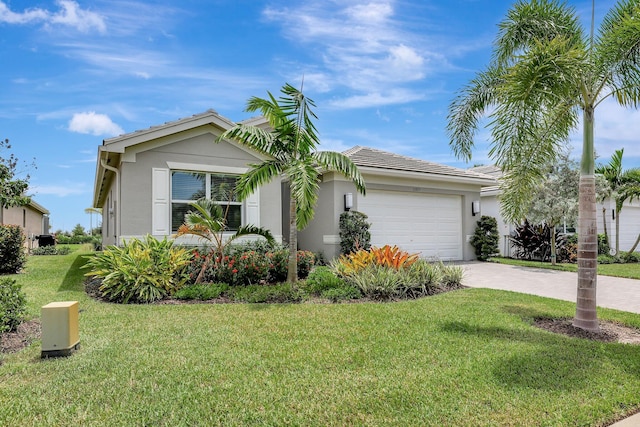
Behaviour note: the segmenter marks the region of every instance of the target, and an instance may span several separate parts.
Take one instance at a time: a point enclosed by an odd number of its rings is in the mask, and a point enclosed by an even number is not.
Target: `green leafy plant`
[[[313,252],[307,251],[297,251],[297,270],[299,278],[306,278],[313,267],[315,263],[315,256]]]
[[[68,255],[71,251],[70,247],[66,246],[59,246],[45,246],[33,248],[31,251],[31,255]]]
[[[271,285],[253,285],[229,288],[228,296],[234,301],[250,303],[296,303],[304,300],[304,293],[297,287],[293,284],[286,282],[281,284]]]
[[[340,286],[328,289],[321,292],[320,296],[329,300],[334,303],[342,301],[352,300],[361,298],[362,296],[361,292],[356,288],[347,284],[345,284]]]
[[[198,300],[205,301],[218,298],[229,289],[229,285],[225,283],[215,283],[211,284],[205,283],[196,284],[185,286],[178,290],[174,295],[175,299],[188,300]]]
[[[159,241],[148,234],[144,240],[132,239],[125,243],[122,247],[110,246],[102,252],[87,257],[87,262],[84,268],[91,270],[84,275],[102,278],[100,289],[103,296],[111,301],[125,303],[133,302],[147,303],[162,299],[173,294],[182,287],[188,277],[185,267],[191,262],[191,253],[185,248],[173,248],[173,241],[165,239]]]
[[[0,278],[0,332],[15,331],[23,320],[26,313],[26,296],[22,291],[21,287],[13,278]]]
[[[439,262],[435,264],[440,271],[441,276],[440,285],[440,289],[445,291],[455,289],[462,287],[462,283],[464,276],[464,269],[457,265],[450,264],[446,264]]]
[[[500,252],[498,247],[499,237],[497,222],[494,217],[483,215],[477,223],[475,231],[470,241],[471,245],[474,247],[476,256],[479,260],[484,261]]]
[[[396,270],[387,266],[375,264],[370,264],[344,277],[346,282],[359,289],[364,296],[374,299],[388,299],[398,295],[399,289],[403,283],[403,276]]]
[[[367,222],[368,218],[366,214],[356,211],[351,210],[341,214],[339,220],[340,254],[346,255],[361,250],[368,250],[370,246],[371,235],[369,231],[371,224]]]
[[[13,225],[0,225],[0,274],[11,274],[18,273],[24,266],[26,262],[26,255],[24,247],[25,237],[20,226]]]
[[[311,271],[306,280],[301,286],[309,293],[315,295],[319,295],[327,290],[341,287],[345,285],[345,281],[327,267],[321,266],[320,267],[316,267]]]
[[[402,277],[401,284],[399,291],[404,297],[411,298],[416,298],[434,294],[439,287],[443,279],[444,275],[440,264],[433,264],[423,259],[419,259],[408,267],[399,271],[399,273]]]

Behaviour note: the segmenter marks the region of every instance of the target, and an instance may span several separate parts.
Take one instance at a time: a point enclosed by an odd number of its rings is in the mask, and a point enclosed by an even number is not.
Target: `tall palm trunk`
[[[594,166],[594,140],[593,136],[594,120],[594,111],[592,105],[584,108],[584,135],[579,192],[578,251],[578,274],[576,314],[572,325],[586,330],[595,331],[599,330],[596,308],[597,268],[597,239],[596,200]]]
[[[628,262],[640,242],[640,233],[632,247],[628,252],[625,258],[626,261]]]
[[[290,193],[289,231],[289,254],[287,278],[287,283],[293,283],[297,282],[297,208],[295,199]]]
[[[621,210],[621,206],[619,210],[616,202],[616,217],[615,221],[616,233],[615,256],[619,256],[619,245],[620,237],[619,239],[620,231],[619,214]]]
[[[550,238],[551,242],[551,246],[550,251],[551,249],[551,254],[550,256],[552,265],[556,265],[557,256],[556,245],[556,228],[555,223],[551,228],[551,234]]]

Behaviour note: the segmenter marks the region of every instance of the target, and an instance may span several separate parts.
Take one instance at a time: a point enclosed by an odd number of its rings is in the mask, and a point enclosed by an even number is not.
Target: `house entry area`
[[[372,190],[358,200],[358,210],[366,214],[371,225],[371,244],[375,246],[395,245],[411,253],[420,253],[423,258],[436,258],[444,261],[453,260],[459,260],[463,259],[462,242],[462,203],[461,196],[376,190]]]

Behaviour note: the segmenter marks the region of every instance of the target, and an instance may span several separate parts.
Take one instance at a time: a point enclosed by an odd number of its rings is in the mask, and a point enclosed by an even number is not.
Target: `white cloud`
[[[373,92],[362,95],[356,95],[341,99],[331,101],[330,105],[335,108],[353,109],[354,108],[364,108],[387,105],[402,104],[421,100],[425,98],[423,94],[401,89],[389,91],[388,93]]]
[[[38,185],[30,186],[29,193],[33,193],[39,195],[52,195],[60,197],[65,197],[73,195],[77,195],[86,194],[90,192],[89,187],[85,184],[74,184],[70,182],[60,185]]]
[[[115,136],[124,133],[123,129],[112,121],[106,114],[98,114],[93,111],[88,112],[77,113],[73,115],[72,119],[70,120],[68,130],[75,132],[85,134]]]
[[[0,22],[11,24],[25,24],[41,22],[48,26],[55,25],[60,25],[74,28],[82,32],[86,33],[94,29],[102,33],[106,32],[106,25],[103,17],[97,13],[82,9],[77,2],[70,0],[59,0],[55,3],[59,6],[58,12],[52,12],[39,8],[33,8],[27,9],[22,12],[14,12],[10,10],[6,3],[0,0]]]

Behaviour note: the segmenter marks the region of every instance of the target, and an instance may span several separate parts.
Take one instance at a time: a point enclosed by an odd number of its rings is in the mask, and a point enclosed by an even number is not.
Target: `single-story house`
[[[36,236],[49,233],[49,211],[32,199],[27,205],[4,208],[3,215],[3,224],[17,225],[23,228],[26,239],[25,246],[31,248],[37,245]]]
[[[218,136],[235,123],[210,110],[197,115],[104,140],[98,151],[93,207],[103,208],[103,245],[119,244],[124,240],[149,234],[159,238],[173,235],[181,224],[189,203],[201,197],[217,198],[215,188],[230,186],[251,164],[263,161],[261,155],[231,140],[214,143]],[[469,260],[475,257],[473,248],[468,242],[475,229],[475,217],[481,189],[486,186],[495,185],[495,180],[487,175],[364,147],[355,147],[345,152],[359,168],[367,185],[367,196],[358,195],[353,184],[338,174],[322,171],[318,203],[313,221],[298,236],[300,249],[322,251],[328,259],[339,254],[339,216],[345,209],[345,198],[349,199],[349,207],[367,214],[371,223],[372,245],[395,244],[408,251],[445,260]],[[218,200],[230,206],[229,222],[232,226],[251,224],[268,228],[280,242],[288,235],[288,188],[285,181],[277,180],[262,187],[246,200]],[[253,118],[244,123],[267,127],[268,123],[262,118]],[[198,243],[182,235],[179,242]]]

